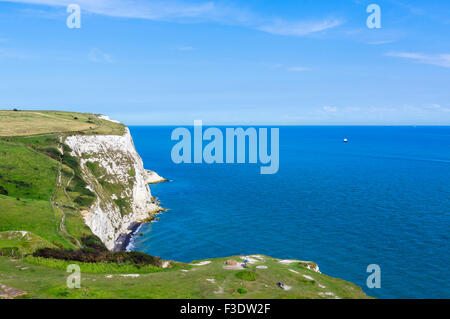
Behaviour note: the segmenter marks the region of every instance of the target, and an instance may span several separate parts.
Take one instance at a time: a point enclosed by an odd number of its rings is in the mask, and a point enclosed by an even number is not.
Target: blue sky
[[[345,124],[418,125],[423,124],[450,125],[450,2],[446,0],[371,0],[322,0],[271,1],[263,0],[220,1],[80,0],[0,0],[0,108],[56,109],[109,114],[113,118],[130,125],[161,124],[192,124],[194,119],[204,120],[204,124],[259,124],[288,125]],[[70,3],[80,4],[82,11],[82,29],[68,29],[66,7]],[[366,27],[367,5],[375,3],[381,7],[382,29],[370,29]]]

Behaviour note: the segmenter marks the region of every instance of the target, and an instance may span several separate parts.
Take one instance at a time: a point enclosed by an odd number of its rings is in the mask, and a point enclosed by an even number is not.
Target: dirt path
[[[53,196],[50,201],[51,204],[53,208],[57,210],[61,213],[62,217],[59,227],[60,232],[73,243],[79,248],[83,247],[82,246],[78,239],[68,233],[66,228],[65,225],[66,215],[63,209],[58,206],[54,201],[54,200]],[[62,179],[61,175],[62,165],[61,161],[59,166],[58,173],[58,187],[63,187],[63,190],[69,201],[72,201],[70,197],[67,192],[67,187],[69,186],[75,175],[73,171],[71,177],[68,181],[65,187],[62,186]]]

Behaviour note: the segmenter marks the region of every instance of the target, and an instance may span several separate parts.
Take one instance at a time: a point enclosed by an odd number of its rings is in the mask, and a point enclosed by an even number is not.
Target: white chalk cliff
[[[129,232],[129,228],[133,223],[147,220],[152,214],[161,208],[153,201],[148,183],[162,178],[155,173],[144,169],[143,162],[135,148],[129,131],[126,127],[124,136],[108,135],[69,136],[64,141],[72,150],[72,156],[76,156],[80,161],[83,178],[88,183],[88,188],[96,194],[97,199],[89,211],[84,211],[83,216],[86,224],[90,227],[91,231],[101,239],[108,249],[112,250],[118,237],[122,234]]]

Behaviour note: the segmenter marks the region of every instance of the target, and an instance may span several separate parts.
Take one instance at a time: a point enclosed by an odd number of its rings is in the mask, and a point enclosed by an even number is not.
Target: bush
[[[236,277],[239,279],[246,281],[257,281],[255,280],[259,277],[258,276],[255,272],[249,271],[247,271],[243,270],[245,271],[240,271],[236,273]]]
[[[79,170],[79,162],[77,158],[65,152],[64,151],[64,155],[62,157],[62,162],[68,166],[75,170]]]
[[[43,266],[50,268],[66,271],[67,267],[68,266],[75,263],[80,266],[82,273],[91,273],[114,274],[125,274],[136,273],[143,274],[159,272],[165,271],[165,269],[156,266],[148,265],[140,266],[142,265],[129,265],[113,263],[86,263],[74,261],[70,261],[37,257],[28,256],[24,259],[30,263]]]
[[[71,153],[72,151],[72,150],[68,145],[64,144],[62,144],[64,154],[65,153]]]
[[[99,251],[107,251],[107,249],[106,247],[97,236],[91,235],[90,235],[82,238],[81,240],[84,246],[87,247],[92,248]]]
[[[78,261],[86,263],[112,263],[132,265],[150,265],[160,267],[161,265],[161,258],[138,252],[111,252],[102,248],[86,247],[78,250],[62,249],[44,248],[36,250],[33,254],[33,257],[39,257],[70,261]],[[94,239],[91,238],[86,240],[89,241]]]
[[[94,162],[88,161],[87,160],[86,165],[90,170],[94,176],[99,177],[98,171],[99,169],[99,164],[98,162]]]
[[[38,149],[39,151],[56,160],[59,160],[61,156],[61,154],[59,151],[59,150],[54,147],[45,147],[47,148],[42,148]]]
[[[238,288],[237,291],[239,294],[243,294],[242,295],[247,293],[247,291],[243,288]]]
[[[0,185],[0,195],[4,195],[8,196],[8,192],[4,187]]]
[[[129,209],[129,204],[127,200],[123,198],[117,198],[119,199],[114,199],[115,204],[119,207],[119,209],[122,215],[125,215]]]
[[[78,196],[73,200],[74,202],[82,207],[90,207],[93,203],[95,199],[94,197],[90,196]]]

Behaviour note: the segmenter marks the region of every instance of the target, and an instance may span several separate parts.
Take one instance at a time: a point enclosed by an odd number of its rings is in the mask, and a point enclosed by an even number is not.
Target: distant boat
[[[348,143],[348,139],[346,138],[344,138],[344,143]]]

